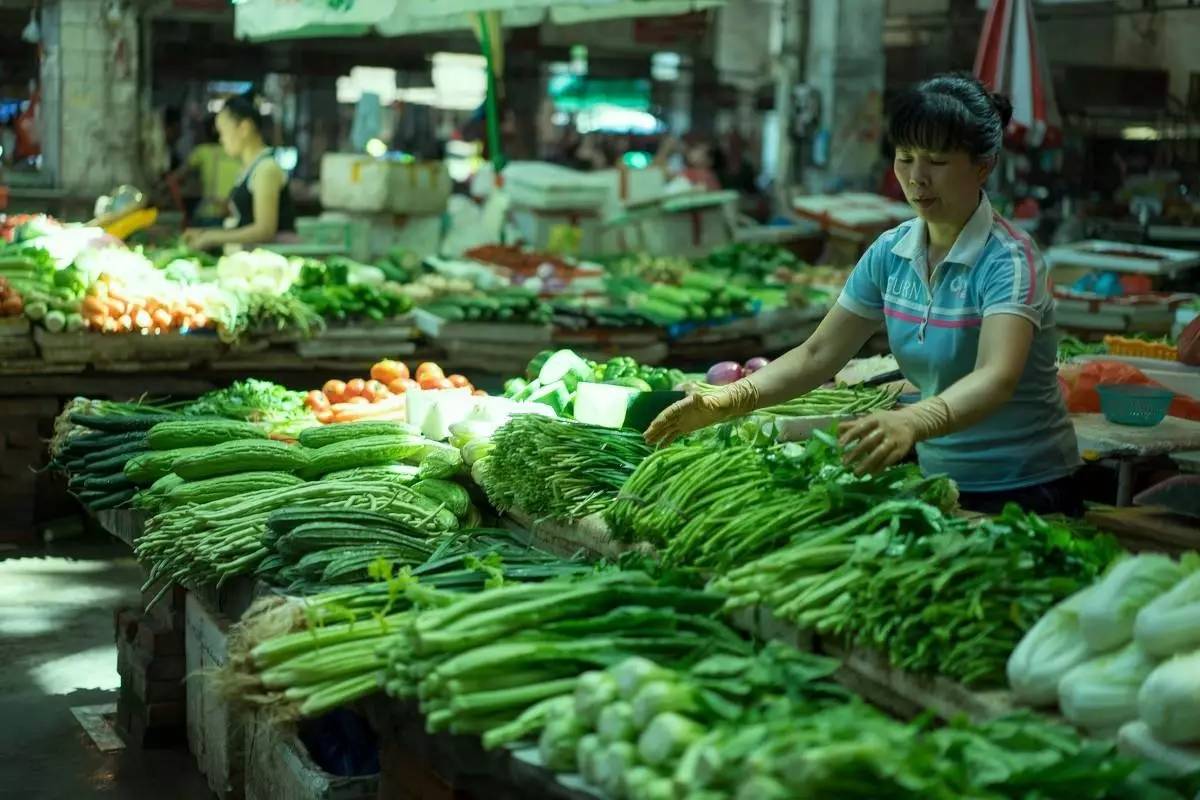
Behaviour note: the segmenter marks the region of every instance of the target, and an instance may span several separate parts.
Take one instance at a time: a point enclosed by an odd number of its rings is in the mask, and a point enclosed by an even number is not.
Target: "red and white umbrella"
[[[1013,116],[1007,132],[1009,143],[1028,146],[1053,146],[1061,142],[1062,128],[1048,63],[1037,37],[1032,0],[992,0],[986,15],[974,66],[974,75],[993,91],[1008,95],[1013,105]]]

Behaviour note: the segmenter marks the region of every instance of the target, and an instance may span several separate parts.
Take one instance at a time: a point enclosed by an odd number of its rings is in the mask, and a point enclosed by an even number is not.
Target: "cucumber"
[[[389,435],[398,436],[420,436],[419,431],[413,426],[404,423],[392,421],[361,421],[357,422],[338,423],[311,427],[301,431],[298,442],[305,447],[317,449],[349,440],[368,437]]]
[[[175,415],[166,413],[155,413],[120,415],[106,415],[88,414],[80,412],[72,412],[68,418],[73,424],[93,430],[111,433],[144,432],[165,420],[175,419]]]

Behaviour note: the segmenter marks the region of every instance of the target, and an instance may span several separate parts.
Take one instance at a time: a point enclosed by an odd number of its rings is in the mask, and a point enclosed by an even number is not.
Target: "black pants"
[[[1008,502],[1017,503],[1023,510],[1043,515],[1057,513],[1079,518],[1084,512],[1083,498],[1076,475],[1073,474],[1050,482],[1011,490],[992,492],[964,492],[960,494],[959,503],[964,509],[981,513],[998,514]]]

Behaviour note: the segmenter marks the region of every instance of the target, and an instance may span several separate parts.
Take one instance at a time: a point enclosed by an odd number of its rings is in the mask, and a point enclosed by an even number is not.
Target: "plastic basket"
[[[1116,355],[1174,361],[1178,361],[1178,350],[1176,346],[1160,342],[1148,342],[1142,340],[1110,335],[1104,337],[1104,343],[1109,355]]]
[[[1101,410],[1107,420],[1116,424],[1149,427],[1159,424],[1165,417],[1175,394],[1169,390],[1157,387],[1142,385],[1102,385],[1096,387],[1099,394]]]

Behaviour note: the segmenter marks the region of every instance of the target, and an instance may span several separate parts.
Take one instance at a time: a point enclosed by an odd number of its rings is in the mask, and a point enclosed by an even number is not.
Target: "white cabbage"
[[[1145,680],[1138,695],[1137,704],[1139,715],[1157,739],[1168,744],[1200,744],[1200,649],[1192,653],[1176,657],[1158,666]]]
[[[1200,648],[1200,572],[1194,572],[1140,610],[1135,620],[1134,639],[1147,653],[1159,657],[1166,657],[1192,651]]]
[[[1083,602],[1096,587],[1092,586],[1070,596],[1048,611],[1024,636],[1008,660],[1007,673],[1010,686],[1019,701],[1036,706],[1054,705],[1057,700],[1059,683],[1069,670],[1089,659],[1090,651],[1081,631],[1079,616],[1079,610]]]
[[[1098,733],[1113,733],[1123,724],[1138,717],[1138,691],[1155,666],[1155,661],[1133,643],[1118,651],[1102,655],[1075,667],[1060,682],[1059,691],[1060,706],[1064,716],[1074,724]]]
[[[1145,606],[1176,584],[1187,573],[1184,566],[1165,555],[1147,554],[1132,557],[1118,562],[1099,582],[1080,607],[1080,626],[1085,640],[1093,653],[1102,653],[1124,646],[1132,640],[1136,614]]]

